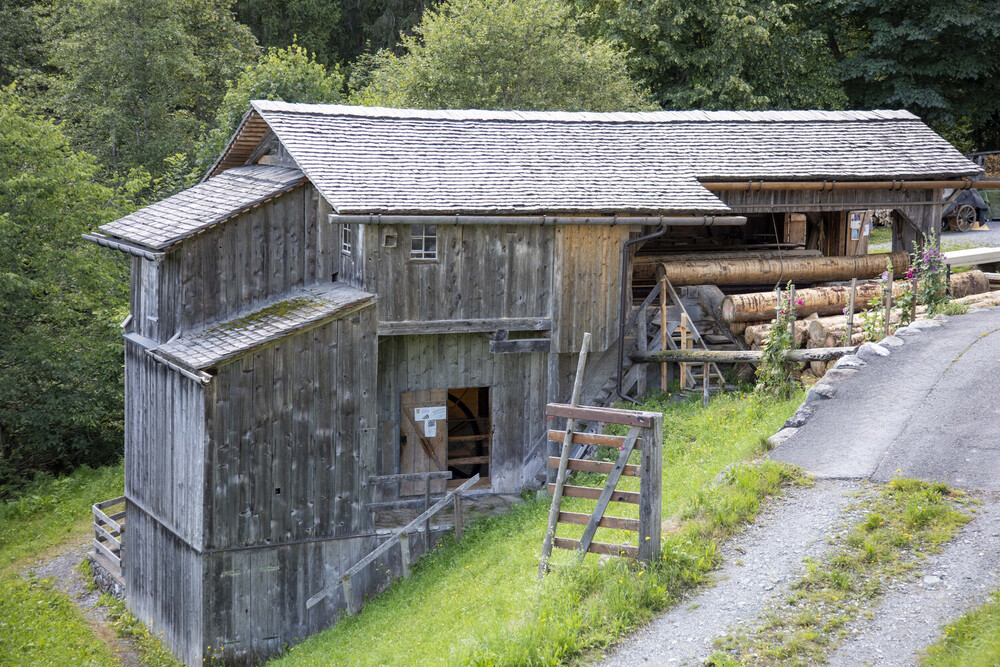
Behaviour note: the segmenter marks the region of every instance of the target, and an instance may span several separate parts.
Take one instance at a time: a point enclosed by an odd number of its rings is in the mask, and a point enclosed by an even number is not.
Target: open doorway
[[[401,394],[400,455],[400,473],[406,473],[451,470],[453,477],[447,485],[442,481],[432,482],[431,491],[440,494],[447,487],[454,487],[478,473],[480,477],[480,487],[489,488],[490,456],[492,429],[490,414],[490,391],[488,387],[466,387],[405,392]],[[422,482],[408,482],[400,484],[400,495],[405,496],[423,494],[425,486]]]

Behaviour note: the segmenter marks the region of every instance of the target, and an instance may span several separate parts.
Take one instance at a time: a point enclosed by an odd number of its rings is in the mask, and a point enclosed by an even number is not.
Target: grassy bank
[[[64,594],[54,589],[49,581],[22,577],[18,574],[37,560],[57,553],[72,544],[85,543],[91,530],[90,505],[96,501],[121,495],[122,489],[122,469],[121,465],[95,470],[84,468],[67,477],[39,481],[16,499],[0,505],[0,665],[119,665],[112,650],[100,640],[74,603]]]
[[[925,667],[991,666],[1000,664],[1000,592],[995,592],[986,604],[968,613],[946,628],[944,636],[935,644],[929,648],[921,664]]]
[[[718,395],[704,411],[699,400],[679,403],[662,396],[649,400],[642,408],[664,412],[663,517],[680,521],[681,528],[664,536],[663,560],[645,571],[615,560],[603,567],[589,554],[583,568],[567,567],[572,554],[556,551],[553,575],[537,583],[538,554],[546,524],[548,501],[531,499],[508,514],[476,523],[460,544],[449,542],[419,563],[410,579],[395,584],[357,615],[291,649],[274,665],[513,664],[554,664],[593,648],[606,646],[671,603],[683,589],[698,582],[718,561],[716,541],[756,515],[761,501],[795,476],[791,471],[772,464],[732,468],[717,487],[711,481],[729,465],[761,453],[763,439],[777,430],[801,400],[801,395],[787,401],[766,400],[754,395]],[[596,484],[598,480],[581,474],[573,483]],[[601,541],[622,540],[623,534],[599,534]],[[574,510],[587,511],[587,501],[573,500]]]

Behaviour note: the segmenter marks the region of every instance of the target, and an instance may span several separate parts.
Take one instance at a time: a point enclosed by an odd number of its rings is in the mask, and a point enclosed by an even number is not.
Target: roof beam
[[[903,190],[926,189],[968,189],[974,187],[976,178],[964,178],[960,180],[902,180],[880,181],[838,181],[834,180],[812,181],[769,181],[759,180],[712,182],[701,182],[702,186],[713,192],[731,191],[798,190],[823,191],[842,190]]]
[[[404,224],[471,225],[494,224],[521,225],[617,225],[701,226],[741,226],[747,222],[744,216],[723,215],[683,216],[615,216],[515,215],[346,215],[330,214],[329,221],[333,224]]]

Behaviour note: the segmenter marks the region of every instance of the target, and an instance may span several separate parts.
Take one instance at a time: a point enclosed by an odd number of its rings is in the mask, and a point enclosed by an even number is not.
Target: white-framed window
[[[411,228],[411,245],[410,258],[418,260],[437,260],[437,242],[436,225],[414,224]]]
[[[352,226],[344,223],[341,227],[341,253],[347,255],[351,255],[353,247],[353,233]]]

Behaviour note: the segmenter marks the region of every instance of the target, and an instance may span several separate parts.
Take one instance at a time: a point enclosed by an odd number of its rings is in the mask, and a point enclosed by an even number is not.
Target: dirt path
[[[105,608],[97,605],[101,592],[88,590],[88,580],[76,569],[90,548],[87,543],[71,547],[54,558],[36,564],[21,573],[25,577],[33,575],[39,579],[49,579],[55,588],[66,595],[78,606],[94,632],[95,636],[111,648],[115,655],[125,667],[143,667],[143,663],[133,641],[118,637],[116,631],[107,618]]]
[[[714,650],[713,641],[728,634],[737,626],[755,622],[767,609],[787,594],[789,584],[804,574],[804,558],[819,558],[829,547],[826,537],[838,531],[848,517],[844,514],[855,494],[867,485],[859,482],[824,480],[809,488],[792,488],[782,498],[772,502],[753,524],[721,547],[725,562],[716,574],[716,585],[699,591],[619,645],[601,664],[607,665],[664,664],[693,665],[703,662]]]

